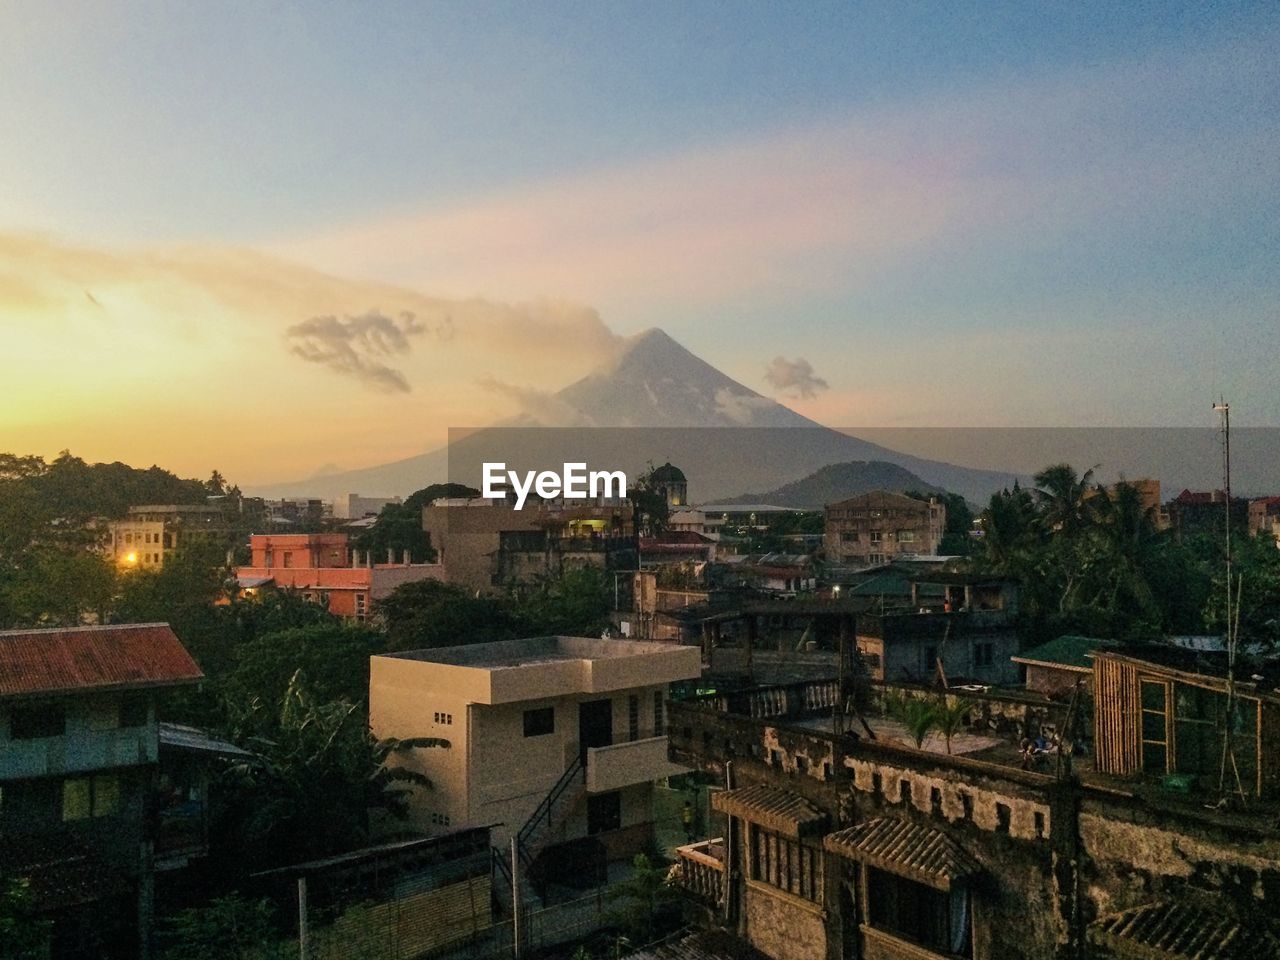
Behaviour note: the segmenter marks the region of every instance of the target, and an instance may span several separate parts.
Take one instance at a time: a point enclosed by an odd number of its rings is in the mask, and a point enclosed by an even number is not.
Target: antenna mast
[[[1219,782],[1220,804],[1226,802],[1226,782],[1229,763],[1234,778],[1236,791],[1242,801],[1245,797],[1232,742],[1232,728],[1234,723],[1236,706],[1235,674],[1238,640],[1239,597],[1243,587],[1236,588],[1233,603],[1233,576],[1231,534],[1232,519],[1231,514],[1230,434],[1229,405],[1222,396],[1212,409],[1220,414],[1225,527],[1224,531],[1226,596],[1225,618],[1226,622],[1227,680],[1226,702],[1223,720],[1223,744]]]

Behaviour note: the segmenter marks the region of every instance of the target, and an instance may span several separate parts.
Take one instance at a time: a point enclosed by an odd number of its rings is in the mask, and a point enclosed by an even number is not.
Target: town
[[[0,960],[1280,960],[1280,3],[762,0],[380,0],[372,2],[6,0],[0,13]]]
[[[0,592],[0,850],[8,956],[595,957],[1262,957],[1276,953],[1280,859],[1280,498],[1187,491],[1165,500],[1155,479],[1101,485],[1061,463],[996,494],[979,510],[956,495],[873,488],[811,510],[765,504],[699,504],[696,479],[669,462],[646,470],[627,497],[536,498],[524,506],[453,483],[409,496],[270,501],[243,495],[218,474],[203,482],[63,458],[6,457],[0,465],[0,498],[9,519]]]

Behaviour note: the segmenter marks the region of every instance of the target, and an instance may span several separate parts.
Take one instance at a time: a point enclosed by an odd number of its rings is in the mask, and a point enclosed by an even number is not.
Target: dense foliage
[[[1220,608],[1225,598],[1223,536],[1200,534],[1179,541],[1170,530],[1160,529],[1153,509],[1144,508],[1137,488],[1123,483],[1109,489],[1093,482],[1091,470],[1081,475],[1067,464],[1056,464],[1037,474],[1031,491],[1017,485],[993,496],[980,518],[983,537],[971,565],[1016,576],[1022,584],[1021,601],[1030,640],[1072,633],[1135,640],[1224,629]],[[1275,643],[1280,637],[1280,554],[1271,543],[1237,538],[1233,551],[1236,568],[1246,586],[1241,619],[1241,640]]]

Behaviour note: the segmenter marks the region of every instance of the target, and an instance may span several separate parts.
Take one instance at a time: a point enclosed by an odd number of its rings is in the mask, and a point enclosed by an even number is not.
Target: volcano
[[[480,486],[480,463],[501,461],[525,469],[550,469],[572,459],[637,475],[650,463],[678,463],[689,477],[691,500],[706,502],[752,490],[770,489],[794,482],[828,465],[858,460],[894,463],[931,484],[980,502],[1014,480],[1013,474],[973,469],[902,454],[822,425],[730,378],[682,346],[663,331],[654,327],[625,341],[611,365],[569,385],[514,418],[473,433],[443,449],[391,463],[255,489],[257,495],[331,497],[350,491],[404,496],[431,483],[447,480]]]

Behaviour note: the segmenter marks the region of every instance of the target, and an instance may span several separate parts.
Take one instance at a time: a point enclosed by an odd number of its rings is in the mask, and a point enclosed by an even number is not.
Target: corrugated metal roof
[[[0,697],[21,697],[96,690],[178,685],[203,679],[202,671],[166,623],[156,623],[0,632]]]
[[[1089,939],[1097,945],[1106,947],[1120,958],[1165,958],[1169,960],[1260,960],[1264,957],[1280,957],[1280,938],[1260,925],[1256,918],[1242,919],[1227,909],[1167,899],[1111,914],[1096,921],[1089,927]]]
[[[157,724],[160,747],[231,757],[249,757],[254,755],[228,741],[216,738],[204,731],[194,727],[165,722]]]
[[[918,881],[929,886],[946,890],[955,882],[977,874],[981,867],[958,843],[939,831],[904,820],[882,816],[828,835],[823,842],[827,850]]]
[[[1092,670],[1092,653],[1097,650],[1113,649],[1119,646],[1119,641],[1074,635],[1064,635],[1022,652],[1011,658],[1015,662],[1024,663],[1031,662],[1057,665],[1066,668]]]
[[[828,815],[799,795],[763,785],[756,785],[711,794],[714,809],[743,819],[794,838],[821,833],[825,828]]]

